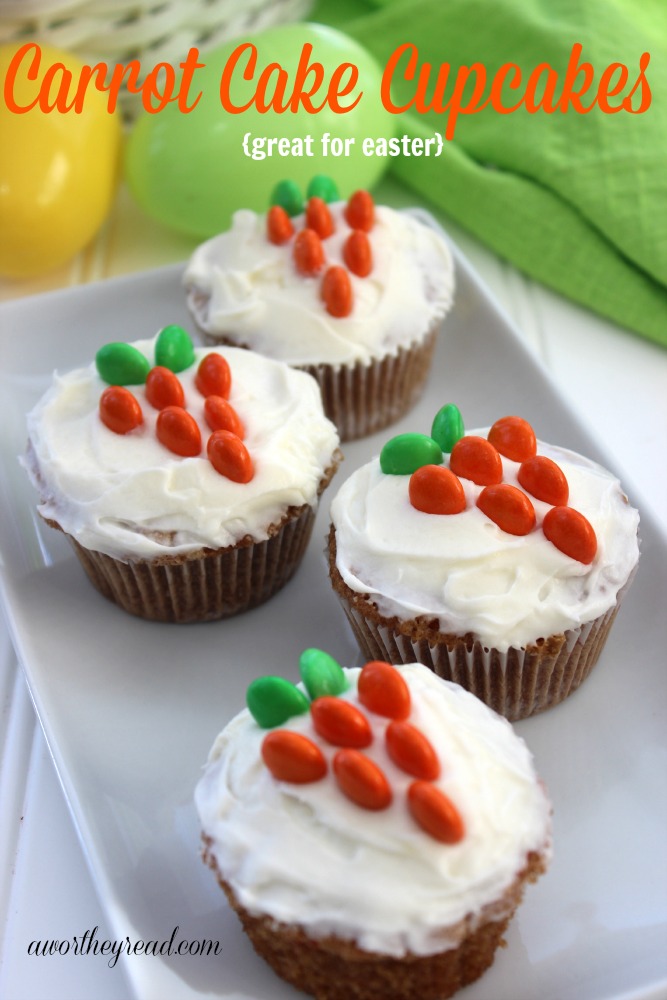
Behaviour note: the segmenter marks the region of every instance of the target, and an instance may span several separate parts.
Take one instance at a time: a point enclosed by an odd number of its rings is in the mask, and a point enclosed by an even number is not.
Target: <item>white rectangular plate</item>
[[[1,309],[0,423],[1,579],[13,638],[104,907],[116,939],[165,940],[178,924],[180,938],[220,940],[220,957],[129,958],[126,966],[137,1000],[193,1000],[204,995],[247,1000],[286,1000],[299,996],[256,957],[199,855],[199,832],[192,801],[193,789],[216,733],[243,705],[246,685],[265,671],[296,679],[299,652],[308,646],[322,647],[348,666],[360,658],[328,581],[323,553],[330,497],[347,474],[370,458],[392,434],[408,430],[429,431],[433,415],[444,402],[456,401],[468,427],[487,425],[505,413],[518,412],[534,423],[540,438],[578,450],[611,465],[565,405],[460,254],[456,253],[458,285],[456,305],[441,337],[426,394],[412,413],[389,431],[345,447],[345,462],[321,507],[310,549],[295,579],[265,606],[226,622],[187,626],[152,624],[127,616],[92,590],[63,537],[39,523],[33,491],[17,461],[25,442],[25,414],[46,388],[52,372],[86,364],[104,342],[145,338],[172,321],[190,327],[180,283],[181,266],[8,304]],[[554,803],[555,858],[549,873],[530,889],[492,968],[464,994],[471,1000],[587,1000],[667,996],[666,760],[665,581],[667,546],[654,524],[643,518],[641,566],[601,660],[581,690],[552,711],[516,726],[531,748]]]

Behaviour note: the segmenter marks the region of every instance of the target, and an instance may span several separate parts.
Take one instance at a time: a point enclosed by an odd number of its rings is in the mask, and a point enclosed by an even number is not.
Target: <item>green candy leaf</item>
[[[307,198],[318,197],[327,203],[333,202],[340,199],[339,190],[334,180],[326,174],[318,174],[313,177],[308,185],[306,194]]]
[[[284,208],[289,216],[294,216],[299,214],[303,211],[304,203],[303,197],[300,188],[294,181],[288,180],[283,180],[278,183],[273,190],[270,200],[270,205],[279,205]]]
[[[431,435],[445,453],[451,453],[454,445],[465,433],[463,418],[456,404],[448,403],[441,408],[436,415],[432,424]]]
[[[163,366],[176,373],[180,372],[193,365],[195,361],[195,352],[192,339],[185,329],[178,325],[172,324],[163,328],[158,335],[155,345],[155,365]]]
[[[426,435],[417,433],[405,433],[396,436],[388,441],[382,449],[380,456],[380,465],[383,473],[393,475],[410,475],[419,468],[425,465],[442,463],[443,455],[440,445],[432,438]]]
[[[336,696],[346,689],[347,684],[344,672],[336,660],[324,651],[314,648],[304,650],[300,657],[299,664],[301,677],[311,699],[327,695]]]
[[[150,370],[150,363],[140,351],[132,345],[120,342],[112,342],[99,349],[95,358],[95,362],[98,373],[102,379],[110,385],[124,386],[128,385],[143,384]]]
[[[292,683],[282,678],[274,676],[268,676],[255,679],[249,686],[246,695],[246,705],[257,723],[263,728],[269,729],[282,724],[293,716],[305,713],[309,710],[310,704],[305,695]]]

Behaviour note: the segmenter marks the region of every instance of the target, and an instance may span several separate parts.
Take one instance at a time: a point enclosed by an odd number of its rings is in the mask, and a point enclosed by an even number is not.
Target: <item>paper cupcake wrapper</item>
[[[312,375],[320,387],[325,414],[335,424],[342,442],[354,440],[377,432],[400,419],[416,404],[422,392],[431,367],[437,338],[437,327],[407,348],[400,347],[396,353],[367,363],[358,362],[350,365],[338,365],[322,364],[293,366]],[[223,335],[212,335],[200,327],[200,333],[207,344],[215,346],[227,345],[248,348]]]
[[[185,623],[216,620],[243,612],[266,601],[289,581],[300,563],[312,532],[314,512],[309,507],[296,518],[288,520],[276,535],[264,541],[213,551],[203,550],[180,561],[164,562],[145,560],[122,562],[105,554],[85,549],[73,539],[69,539],[89,579],[102,594],[131,614],[154,621]]]
[[[335,530],[331,526],[328,541],[329,572],[332,584],[363,655],[369,660],[383,660],[396,665],[419,661],[445,679],[459,684],[510,721],[516,721],[541,712],[561,702],[576,690],[588,676],[597,662],[622,601],[632,582],[636,568],[617,595],[615,604],[605,613],[590,622],[520,648],[511,647],[505,652],[486,646],[470,633],[460,636],[439,632],[418,620],[401,621],[397,618],[388,619],[381,616],[370,600],[347,587],[336,566]]]
[[[476,918],[472,915],[454,928],[443,928],[443,950],[431,955],[408,954],[401,958],[361,950],[354,942],[333,936],[313,938],[301,926],[282,923],[268,916],[251,914],[237,899],[233,890],[218,870],[209,838],[204,837],[203,859],[214,871],[231,907],[237,914],[256,952],[284,979],[301,990],[322,1000],[385,1000],[389,997],[400,997],[404,1000],[444,1000],[480,977],[493,962],[496,950],[503,942],[503,934],[521,901],[526,884],[535,881],[545,870],[544,858],[538,853],[530,854],[525,867],[498,900],[484,909]]]
[[[448,636],[434,643],[425,638],[413,638],[399,627],[367,618],[348,602],[340,598],[347,617],[364,656],[397,664],[421,662],[443,678],[457,683],[480,698],[483,702],[510,721],[516,721],[541,712],[561,702],[577,689],[590,673],[599,657],[618,609],[618,604],[593,621],[525,648],[510,647],[506,652],[490,649],[471,637]]]
[[[431,367],[436,340],[436,332],[432,331],[422,340],[407,348],[400,348],[395,355],[390,355],[369,364],[357,363],[353,365],[332,366],[323,364],[302,366],[302,370],[311,374],[320,385],[325,413],[336,426],[342,441],[349,441],[370,435],[397,421],[415,405],[422,392]]]
[[[99,592],[129,613],[153,621],[188,623],[217,620],[240,613],[265,602],[291,579],[303,557],[312,532],[316,511],[308,505],[296,515],[287,518],[274,535],[261,542],[245,542],[233,547],[216,550],[201,550],[182,558],[123,562],[105,554],[83,548],[72,536],[67,536],[89,579]]]

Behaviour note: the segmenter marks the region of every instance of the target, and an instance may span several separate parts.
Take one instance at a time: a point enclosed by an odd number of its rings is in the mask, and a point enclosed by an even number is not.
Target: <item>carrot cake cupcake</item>
[[[566,449],[537,440],[531,426],[519,416],[502,417],[490,428],[465,433],[459,410],[450,403],[437,414],[430,434],[404,434],[387,441],[381,453],[346,479],[332,503],[329,557],[331,579],[364,655],[397,663],[418,659],[443,676],[464,686],[513,721],[555,705],[576,689],[595,665],[638,562],[638,512],[630,505],[616,477],[596,463]]]
[[[451,253],[443,235],[414,214],[376,205],[368,191],[359,191],[343,202],[325,178],[317,178],[306,201],[292,183],[280,184],[274,204],[264,216],[245,209],[235,213],[230,230],[204,243],[194,253],[185,271],[188,304],[197,325],[208,344],[234,343],[308,371],[320,383],[326,414],[336,423],[343,441],[368,435],[399,419],[419,399],[429,371],[438,330],[454,299],[454,267]]]
[[[51,386],[28,416],[28,449],[23,463],[41,496],[38,511],[48,524],[65,532],[94,587],[128,612],[149,619],[178,622],[207,621],[237,613],[265,601],[289,580],[299,565],[309,539],[320,494],[330,481],[340,460],[337,431],[323,413],[319,390],[312,378],[281,363],[236,348],[196,349],[185,329],[169,325],[152,340],[104,345],[91,365],[54,378]]]
[[[307,650],[301,657],[302,684],[294,685],[278,677],[258,678],[248,689],[247,706],[217,737],[195,795],[203,834],[204,855],[257,951],[286,981],[322,1000],[443,1000],[484,973],[525,890],[546,868],[551,855],[550,805],[525,744],[505,721],[469,693],[418,663],[394,667],[384,662],[370,662],[361,669],[344,669],[321,650]]]

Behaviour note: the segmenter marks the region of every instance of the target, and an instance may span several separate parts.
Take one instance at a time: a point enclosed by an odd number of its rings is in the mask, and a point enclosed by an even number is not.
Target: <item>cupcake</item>
[[[417,663],[396,667],[375,660],[358,669],[343,669],[323,651],[307,650],[301,657],[303,683],[295,686],[278,677],[258,678],[248,689],[247,706],[217,737],[195,794],[204,845],[203,853],[256,950],[283,979],[321,1000],[442,1000],[479,977],[489,967],[526,886],[547,869],[551,851],[549,803],[526,746],[505,721],[464,690]]]
[[[451,306],[454,288],[454,271],[451,253],[442,236],[415,216],[375,204],[368,192],[358,191],[347,201],[328,201],[314,194],[305,205],[293,185],[278,188],[283,204],[274,204],[265,216],[244,209],[234,215],[231,229],[201,245],[194,253],[185,272],[188,306],[206,342],[214,344],[234,343],[310,372],[320,384],[326,413],[335,423],[343,441],[370,435],[402,417],[420,397],[430,368],[438,330]],[[321,186],[310,187],[331,197],[332,190]]]
[[[171,325],[152,340],[104,345],[91,365],[54,377],[52,385],[28,416],[28,447],[23,463],[42,498],[37,510],[49,525],[65,533],[91,582],[105,596],[133,615],[158,621],[189,622],[219,619],[261,604],[283,586],[296,571],[309,540],[320,494],[330,482],[340,459],[336,429],[323,413],[319,391],[313,379],[280,363],[240,349],[195,349],[187,332]]]
[[[520,719],[556,705],[580,686],[598,659],[638,561],[638,512],[629,504],[616,477],[580,454],[536,440],[532,427],[520,417],[501,418],[491,428],[465,433],[458,408],[449,403],[437,415],[430,435],[408,434],[392,438],[375,458],[347,478],[332,503],[329,542],[330,577],[364,656],[399,663],[419,659],[440,675],[462,685],[510,720]]]

